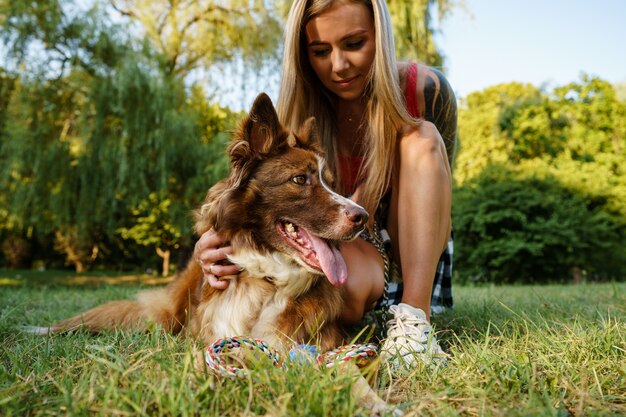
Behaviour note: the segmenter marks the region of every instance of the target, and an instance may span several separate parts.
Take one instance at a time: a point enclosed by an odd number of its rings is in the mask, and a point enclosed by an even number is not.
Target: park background
[[[283,23],[289,1],[71,1],[43,0],[35,2],[0,0],[0,265],[10,269],[97,271],[130,271],[172,275],[188,258],[195,241],[191,211],[203,200],[207,189],[227,173],[224,148],[230,133],[257,92],[265,90],[276,99]],[[581,2],[501,2],[438,0],[390,0],[399,56],[422,61],[445,71],[459,97],[459,146],[454,166],[455,283],[539,283],[623,280],[626,261],[626,68],[618,27],[626,9],[619,1]],[[566,64],[568,71],[557,70],[553,63]]]
[[[249,379],[216,381],[194,367],[194,352],[204,348],[201,342],[160,332],[110,331],[94,336],[86,332],[40,338],[18,330],[21,325],[47,325],[110,300],[131,298],[141,290],[172,280],[194,245],[190,211],[202,201],[207,189],[227,172],[224,148],[231,131],[259,91],[266,90],[276,100],[282,27],[288,0],[0,0],[0,381],[0,414],[4,416],[42,415],[365,416],[372,414],[350,398],[351,376],[292,362],[287,370],[260,363]],[[454,166],[455,306],[433,319],[438,341],[449,356],[448,366],[438,372],[419,366],[408,375],[393,379],[381,371],[377,392],[411,416],[626,416],[625,305],[626,140],[625,7],[622,0],[527,0],[388,0],[398,37],[398,54],[443,69],[458,95],[460,108],[460,146]]]

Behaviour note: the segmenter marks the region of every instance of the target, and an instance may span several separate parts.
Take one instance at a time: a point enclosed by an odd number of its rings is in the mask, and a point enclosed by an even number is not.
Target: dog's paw
[[[378,404],[374,405],[371,409],[373,416],[380,417],[385,417],[390,416],[397,417],[401,417],[405,415],[404,411],[392,405],[384,403],[386,404]]]

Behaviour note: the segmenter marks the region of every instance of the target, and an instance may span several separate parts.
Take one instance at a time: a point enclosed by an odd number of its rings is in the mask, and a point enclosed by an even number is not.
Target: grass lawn
[[[80,332],[62,336],[39,337],[21,333],[14,328],[19,325],[45,325],[111,299],[132,297],[139,289],[156,283],[152,277],[130,276],[89,278],[55,274],[0,272],[0,415],[186,415],[339,416],[368,415],[349,395],[351,379],[339,373],[296,364],[284,371],[267,364],[259,368],[246,380],[218,382],[193,369],[193,341],[156,332],[150,334],[111,332],[95,336]],[[626,283],[580,285],[476,287],[454,287],[456,306],[434,320],[442,346],[450,356],[447,367],[435,374],[425,369],[416,369],[411,375],[389,379],[381,370],[383,383],[377,388],[381,396],[399,404],[407,415],[464,415],[561,416],[626,415]],[[126,285],[96,285],[102,281],[109,283],[121,282]]]

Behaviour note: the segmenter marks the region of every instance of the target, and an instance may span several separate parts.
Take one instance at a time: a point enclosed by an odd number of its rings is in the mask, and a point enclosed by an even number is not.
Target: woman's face
[[[308,57],[311,65],[319,79],[326,88],[343,100],[353,100],[358,99],[363,95],[375,54],[375,34],[373,17],[365,5],[354,3],[337,3],[329,9],[309,21],[305,28]]]

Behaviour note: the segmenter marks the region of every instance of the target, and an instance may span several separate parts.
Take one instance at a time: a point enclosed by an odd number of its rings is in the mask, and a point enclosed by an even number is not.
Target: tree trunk
[[[167,276],[169,275],[170,265],[170,254],[171,256],[170,250],[163,250],[158,247],[156,248],[156,252],[162,259],[163,257],[162,270],[162,276],[166,277]]]
[[[572,268],[571,274],[572,272],[573,283],[577,285],[582,283],[582,271],[580,267],[576,265]]]
[[[70,229],[64,233],[59,230],[55,231],[55,238],[54,249],[66,254],[66,263],[73,264],[77,273],[81,273],[85,271],[85,265],[84,261],[87,257],[76,236],[75,231]]]

